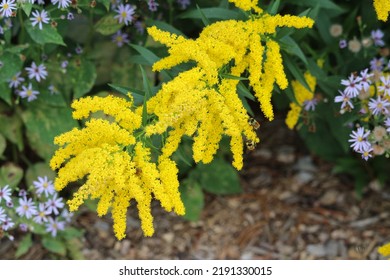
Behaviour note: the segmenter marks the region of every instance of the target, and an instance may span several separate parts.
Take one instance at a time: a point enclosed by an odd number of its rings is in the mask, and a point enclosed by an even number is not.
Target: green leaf
[[[294,62],[288,57],[290,56],[284,55],[282,54],[284,64],[285,64],[287,68],[297,81],[299,81],[307,90],[311,91],[310,87],[307,83],[304,77],[304,75]]]
[[[253,95],[242,82],[239,82],[238,86],[237,87],[237,91],[240,97],[241,96],[247,98],[253,101],[257,100],[256,99]]]
[[[307,59],[305,55],[295,40],[293,40],[290,36],[286,36],[279,40],[282,51],[283,50],[290,54],[294,55],[298,57],[307,65],[308,63]]]
[[[90,91],[94,85],[97,76],[95,64],[87,59],[81,59],[80,64],[78,65],[72,65],[69,70],[69,74],[71,77],[71,82],[73,86],[74,94],[73,98],[76,99],[81,97]]]
[[[11,93],[11,89],[7,86],[9,85],[3,82],[4,83],[0,83],[0,99],[4,100],[7,104],[12,106]]]
[[[108,14],[100,19],[95,25],[95,31],[103,35],[111,35],[115,33],[119,30],[124,26],[124,23],[120,23],[119,24],[118,19],[114,18],[114,14]]]
[[[185,19],[202,19],[203,16],[207,18],[208,19],[227,20],[232,19],[238,19],[240,16],[238,12],[236,11],[231,10],[223,8],[219,8],[217,7],[215,8],[205,8],[197,10],[191,10],[183,13],[178,16],[178,18]]]
[[[12,143],[17,145],[19,151],[22,151],[24,147],[22,128],[23,123],[19,115],[19,113],[14,114],[10,116],[4,114],[4,115],[0,113],[0,130],[5,137]]]
[[[122,94],[126,96],[129,92],[133,97],[135,106],[137,106],[143,103],[145,92],[142,91],[131,87],[125,87],[112,84],[108,84],[110,87]]]
[[[196,7],[200,15],[202,21],[205,26],[206,26],[210,25],[210,21],[209,20],[197,4],[196,3]]]
[[[54,137],[79,125],[72,117],[72,113],[70,108],[64,107],[55,108],[42,106],[37,106],[21,113],[26,129],[26,135],[31,148],[40,156],[47,161],[49,161],[57,147],[54,143]]]
[[[141,65],[140,66],[141,72],[142,74],[144,90],[145,90],[145,94],[143,102],[142,122],[142,126],[146,126],[148,117],[147,110],[147,103],[148,99],[152,96],[152,92],[148,78],[145,71]]]
[[[97,0],[98,2],[103,4],[107,11],[111,10],[110,9],[111,1],[109,0]]]
[[[0,186],[3,186],[8,185],[13,189],[15,189],[23,178],[23,169],[13,163],[7,163],[0,168]]]
[[[79,238],[83,236],[83,231],[79,229],[72,227],[68,227],[63,231],[61,233],[61,237],[62,235],[65,239],[70,240],[75,238]]]
[[[217,158],[209,164],[198,164],[197,168],[197,173],[199,176],[200,183],[203,189],[211,193],[216,194],[224,195],[231,194],[237,194],[242,192],[237,171],[230,164],[224,160],[219,158]]]
[[[4,152],[6,148],[6,140],[2,134],[0,134],[0,159],[4,158],[2,157]]]
[[[27,187],[33,185],[33,182],[37,180],[38,176],[43,177],[43,176],[47,176],[49,180],[55,181],[54,180],[57,174],[49,167],[48,163],[42,162],[38,162],[40,163],[35,163],[35,164],[28,167],[25,178],[26,183]]]
[[[21,4],[23,10],[27,16],[28,17],[30,16],[33,5],[32,3],[26,2]]]
[[[166,22],[157,20],[153,20],[149,18],[147,19],[146,19],[145,23],[147,27],[155,26],[159,29],[165,31],[185,37],[186,37],[184,33],[174,27]]]
[[[42,240],[42,244],[44,248],[53,253],[60,254],[58,255],[65,256],[66,254],[66,247],[64,243],[54,238],[50,237],[43,237]]]
[[[28,44],[19,44],[21,45],[16,45],[8,47],[5,51],[11,53],[15,54],[19,54],[23,51],[29,48],[31,46]]]
[[[43,24],[43,27],[41,31],[38,26],[33,27],[30,21],[26,20],[24,23],[27,33],[31,36],[32,40],[39,44],[43,45],[49,43],[65,46],[66,46],[63,40],[61,35],[57,32],[57,30],[50,25],[47,24]]]
[[[32,237],[31,233],[29,233],[22,239],[18,245],[18,247],[15,253],[15,257],[18,258],[28,252],[28,250],[32,247],[33,243],[32,241]]]
[[[180,187],[181,198],[184,204],[185,208],[185,212],[184,219],[191,221],[195,221],[199,220],[201,214],[204,207],[204,195],[201,186],[196,181],[192,180],[184,180]]]
[[[161,58],[148,49],[142,46],[134,44],[130,44],[131,48],[132,47],[139,53],[144,57],[149,64],[151,66]]]
[[[0,83],[7,82],[18,72],[21,70],[23,63],[19,57],[18,55],[7,52],[4,52],[0,57],[0,63],[1,61],[0,70]],[[1,93],[0,96],[2,95]]]
[[[267,10],[269,14],[274,15],[276,14],[279,8],[280,4],[280,0],[275,0],[277,1],[273,1],[273,3],[269,6]]]

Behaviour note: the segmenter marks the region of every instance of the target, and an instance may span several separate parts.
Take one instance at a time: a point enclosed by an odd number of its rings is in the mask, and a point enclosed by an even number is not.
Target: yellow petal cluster
[[[378,252],[385,257],[390,256],[390,243],[388,243],[378,248]]]
[[[386,0],[374,0],[373,3],[378,19],[384,21],[385,23],[388,19],[388,17],[390,10],[390,1]]]
[[[93,113],[100,111],[111,117],[114,121],[92,117],[85,123],[85,127],[81,129],[76,128],[55,138],[55,143],[60,146],[52,158],[50,164],[52,169],[59,169],[55,184],[56,190],[61,190],[71,183],[78,181],[83,183],[68,202],[71,211],[75,211],[87,198],[98,199],[97,212],[99,216],[104,215],[111,209],[114,231],[117,239],[125,238],[127,210],[132,199],[136,201],[142,228],[145,236],[151,236],[154,231],[151,210],[151,202],[153,197],[160,201],[162,207],[167,211],[174,211],[179,215],[184,215],[184,207],[178,190],[177,171],[175,163],[168,159],[161,159],[158,165],[152,162],[151,150],[134,136],[141,127],[141,116],[132,111],[133,103],[121,98],[112,96],[104,97],[88,97],[74,101],[72,105],[74,109],[73,117],[77,119],[87,118]]]
[[[249,11],[252,9],[259,13],[263,12],[262,11],[262,9],[258,7],[258,0],[229,0],[229,2],[234,3],[235,6],[245,11]]]
[[[297,123],[299,119],[302,110],[302,106],[305,101],[313,99],[314,95],[314,91],[316,86],[316,78],[309,73],[307,71],[304,76],[306,81],[310,88],[310,91],[298,81],[292,81],[291,83],[295,97],[296,102],[290,102],[290,109],[288,113],[285,121],[287,126],[291,129],[293,129]]]

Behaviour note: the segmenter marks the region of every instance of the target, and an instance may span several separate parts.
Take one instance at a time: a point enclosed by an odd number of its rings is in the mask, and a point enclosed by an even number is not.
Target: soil
[[[110,217],[98,218],[95,213],[85,210],[78,215],[74,222],[75,226],[83,228],[85,232],[80,244],[82,255],[85,259],[273,259],[384,259],[377,252],[378,246],[390,241],[390,197],[389,186],[379,190],[378,185],[374,180],[364,190],[363,200],[357,198],[350,178],[332,173],[332,165],[310,154],[304,147],[296,132],[287,130],[282,119],[263,125],[260,130],[261,144],[253,151],[245,155],[245,167],[240,173],[243,190],[242,194],[226,196],[206,194],[206,205],[198,222],[189,222],[173,214],[164,212],[156,202],[153,209],[155,232],[154,237],[143,237],[134,209],[129,212],[127,238],[117,242],[112,232]],[[4,239],[0,241],[0,259],[12,259],[19,240],[12,242]],[[22,259],[44,259],[53,257],[37,243]]]

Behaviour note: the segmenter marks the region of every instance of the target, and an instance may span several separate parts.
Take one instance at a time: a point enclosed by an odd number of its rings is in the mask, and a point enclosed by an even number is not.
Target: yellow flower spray
[[[386,0],[374,0],[373,3],[378,19],[384,21],[385,23],[388,19],[388,17],[390,10],[390,1]]]

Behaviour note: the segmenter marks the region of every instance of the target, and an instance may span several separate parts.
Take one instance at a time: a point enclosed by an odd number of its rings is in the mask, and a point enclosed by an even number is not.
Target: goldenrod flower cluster
[[[390,11],[390,1],[386,0],[374,0],[373,4],[377,15],[378,19],[386,22],[388,20],[388,16]]]
[[[194,137],[193,153],[195,162],[203,161],[205,164],[211,161],[218,147],[222,135],[227,135],[231,137],[231,148],[233,155],[233,165],[238,169],[242,169],[243,137],[254,143],[259,141],[253,129],[248,122],[249,116],[237,94],[236,90],[239,80],[230,77],[242,77],[247,71],[250,85],[253,89],[263,112],[268,119],[273,120],[273,109],[271,103],[272,92],[275,82],[282,90],[287,87],[288,83],[283,67],[279,44],[272,37],[278,27],[293,27],[297,28],[312,27],[313,19],[288,15],[270,15],[257,8],[257,1],[231,1],[238,7],[246,11],[255,10],[254,14],[247,21],[230,20],[217,22],[205,27],[197,39],[193,40],[152,27],[148,29],[148,33],[154,40],[167,46],[169,55],[153,65],[153,70],[158,71],[171,68],[177,65],[191,61],[196,63],[195,67],[180,74],[172,80],[164,84],[162,88],[147,104],[148,113],[158,116],[158,121],[146,129],[147,135],[158,134],[169,129],[170,135],[167,140],[165,152],[166,156],[170,156],[177,146],[182,136],[187,135]]]
[[[388,243],[378,248],[378,252],[385,257],[390,256],[390,243]]]
[[[143,232],[146,236],[150,236],[154,233],[151,211],[151,205],[152,197],[160,201],[163,208],[168,211],[174,210],[177,214],[184,215],[184,207],[178,190],[177,169],[176,164],[168,158],[161,158],[157,164],[152,162],[150,149],[134,136],[141,126],[141,116],[132,111],[133,103],[118,97],[109,96],[104,98],[100,97],[88,97],[73,102],[72,106],[74,110],[73,115],[74,119],[86,119],[93,113],[101,111],[113,119],[92,118],[86,121],[84,129],[74,129],[55,138],[55,143],[60,146],[51,160],[50,164],[52,169],[59,169],[58,175],[55,181],[55,186],[58,191],[62,189],[71,182],[82,180],[83,184],[68,202],[71,211],[75,211],[87,198],[100,199],[96,209],[99,216],[104,215],[111,209],[114,225],[114,231],[117,239],[125,238],[127,210],[132,199],[136,201]]]
[[[299,82],[295,80],[291,82],[292,87],[295,97],[296,102],[290,102],[290,109],[288,113],[285,121],[288,128],[293,129],[297,123],[299,119],[302,109],[303,102],[313,99],[314,95],[314,91],[316,86],[316,78],[309,73],[307,71],[304,76],[306,81],[310,88],[310,91],[304,86]]]

